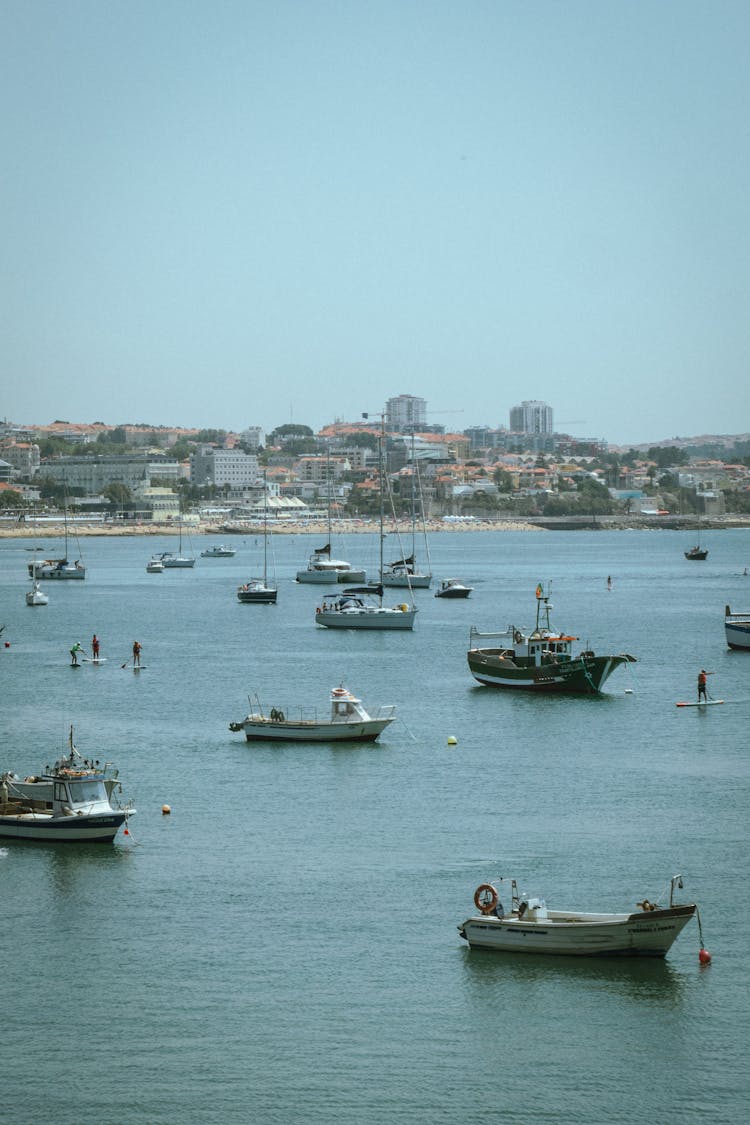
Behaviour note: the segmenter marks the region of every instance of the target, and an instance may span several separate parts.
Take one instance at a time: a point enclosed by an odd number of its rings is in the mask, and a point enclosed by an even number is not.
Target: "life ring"
[[[522,635],[520,631],[516,629],[513,634],[513,639],[515,644],[520,644],[522,641]]]
[[[344,696],[348,694],[347,690],[341,687],[333,689],[332,694],[336,696]]]
[[[474,903],[477,909],[484,915],[488,915],[494,912],[498,902],[498,893],[492,884],[484,883],[477,888],[474,894]]]

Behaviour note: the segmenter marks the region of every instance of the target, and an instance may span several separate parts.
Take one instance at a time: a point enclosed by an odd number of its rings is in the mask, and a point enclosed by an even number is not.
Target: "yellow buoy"
[[[165,804],[166,805],[163,805],[161,810],[163,815],[169,815],[171,812],[171,808],[169,805]]]
[[[448,745],[456,745],[457,743],[457,739],[453,736],[449,736],[447,740]]]

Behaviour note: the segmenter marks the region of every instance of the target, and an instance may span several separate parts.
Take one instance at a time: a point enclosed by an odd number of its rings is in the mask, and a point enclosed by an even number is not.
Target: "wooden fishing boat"
[[[230,730],[236,732],[243,730],[248,741],[282,741],[315,742],[346,741],[374,741],[395,718],[395,706],[381,706],[376,715],[370,715],[359,699],[341,685],[330,692],[330,715],[321,719],[317,715],[292,717],[274,706],[266,716],[256,699],[255,708],[242,721],[230,723]]]
[[[577,910],[549,910],[544,899],[520,894],[516,879],[497,881],[501,884],[510,882],[510,907],[506,914],[497,888],[491,883],[480,884],[475,893],[474,902],[479,913],[465,920],[458,928],[461,937],[474,949],[487,949],[513,953],[577,956],[599,956],[664,957],[688,922],[698,913],[696,903],[678,904],[674,902],[674,889],[683,887],[682,877],[676,874],[670,881],[669,907],[663,907],[646,899],[637,904],[639,910],[620,913],[590,913]]]
[[[584,694],[597,694],[615,669],[622,664],[635,662],[636,658],[626,653],[598,656],[592,650],[584,650],[574,657],[572,648],[577,636],[551,630],[549,615],[552,607],[540,584],[536,589],[537,606],[536,625],[530,633],[512,625],[502,632],[483,633],[471,627],[467,658],[470,670],[475,679],[486,686],[541,692],[564,692]],[[484,642],[495,641],[490,647]]]

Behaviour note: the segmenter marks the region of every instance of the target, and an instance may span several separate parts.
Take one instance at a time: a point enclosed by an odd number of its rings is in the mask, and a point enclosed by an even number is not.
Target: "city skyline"
[[[381,411],[389,397],[407,388],[436,413],[432,421],[458,428],[506,425],[511,406],[534,398],[554,404],[556,429],[618,445],[653,443],[678,435],[733,433],[750,414],[746,296],[750,283],[747,199],[750,166],[744,116],[750,90],[744,47],[750,32],[750,9],[738,2],[599,5],[583,0],[465,8],[440,0],[428,9],[393,2],[342,10],[318,0],[308,5],[232,0],[186,8],[177,1],[61,5],[8,0],[4,23],[7,58],[0,81],[7,111],[0,126],[7,174],[0,188],[6,224],[1,282],[3,415],[25,425],[44,414],[83,421],[163,418],[180,427],[230,429],[297,422],[319,429],[331,419]]]

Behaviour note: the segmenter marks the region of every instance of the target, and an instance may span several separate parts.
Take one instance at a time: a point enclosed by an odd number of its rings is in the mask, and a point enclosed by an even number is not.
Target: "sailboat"
[[[47,605],[49,601],[48,596],[42,590],[39,581],[33,578],[31,588],[26,594],[25,598],[27,606],[34,606]]]
[[[349,562],[331,557],[332,524],[331,513],[331,488],[330,453],[327,449],[326,459],[327,493],[327,523],[328,541],[324,546],[313,551],[306,568],[297,572],[296,581],[300,583],[315,584],[329,584],[333,582],[366,582],[366,571],[354,569]]]
[[[65,496],[63,509],[65,550],[63,558],[35,560],[28,564],[28,574],[33,579],[85,579],[86,569],[79,557],[73,564],[69,560],[68,543],[67,498]],[[80,555],[80,544],[78,548]]]
[[[195,564],[195,558],[191,556],[183,556],[182,549],[182,521],[180,518],[179,527],[179,539],[178,554],[174,555],[172,552],[163,552],[159,556],[164,568],[192,568]]]
[[[381,582],[375,585],[348,587],[340,594],[326,595],[316,610],[315,619],[317,624],[330,628],[396,630],[413,630],[417,609],[416,605],[403,603],[390,607],[383,606],[383,588],[382,579],[384,567],[383,558],[384,526],[384,468],[381,436],[378,446],[380,505],[379,520],[380,555],[379,570]]]
[[[432,576],[429,570],[425,573],[420,572],[416,564],[416,491],[415,484],[417,476],[417,465],[415,455],[415,447],[414,434],[412,434],[411,510],[411,554],[407,557],[395,561],[387,565],[383,570],[381,581],[384,587],[412,588],[429,588]],[[425,533],[425,550],[429,569],[429,552]],[[424,530],[424,514],[422,509],[422,521]]]
[[[238,600],[243,603],[258,604],[277,604],[277,587],[275,582],[269,583],[267,562],[268,558],[268,502],[267,479],[264,473],[264,537],[263,560],[263,578],[253,578],[238,587],[237,592]]]

